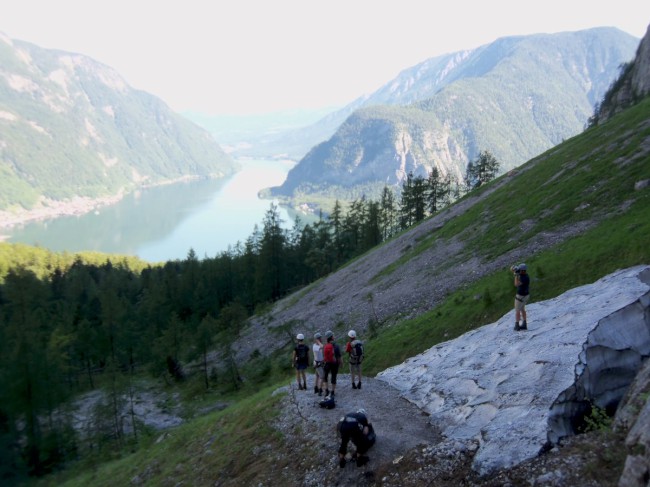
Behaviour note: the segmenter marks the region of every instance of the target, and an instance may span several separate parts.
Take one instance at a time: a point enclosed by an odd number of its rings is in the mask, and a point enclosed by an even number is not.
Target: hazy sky
[[[325,0],[83,0],[0,0],[0,31],[12,38],[28,41],[41,46],[85,54],[116,69],[131,86],[147,91],[161,98],[177,111],[193,110],[208,113],[260,113],[284,109],[313,108],[345,104],[380,87],[404,69],[436,55],[477,47],[503,36],[570,31],[600,26],[614,26],[641,38],[650,22],[650,0],[552,0],[538,1],[514,0]]]

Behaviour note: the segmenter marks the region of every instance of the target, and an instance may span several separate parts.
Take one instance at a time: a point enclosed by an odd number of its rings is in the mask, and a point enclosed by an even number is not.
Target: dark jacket
[[[362,455],[366,453],[370,447],[372,447],[375,441],[375,436],[374,431],[366,416],[361,413],[356,412],[346,414],[340,421],[338,426],[341,437],[341,444],[338,452],[344,456],[347,452],[347,447],[350,440],[356,446],[357,454]],[[364,433],[366,427],[369,429]]]

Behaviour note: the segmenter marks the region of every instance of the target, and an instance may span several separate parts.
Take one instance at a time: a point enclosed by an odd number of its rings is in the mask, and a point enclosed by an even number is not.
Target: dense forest
[[[499,163],[485,151],[480,158],[469,166],[465,183],[446,180],[434,172],[428,178],[409,176],[401,192],[400,202],[387,186],[379,201],[354,200],[345,213],[338,201],[329,217],[303,227],[298,220],[290,231],[283,228],[277,206],[271,205],[260,226],[245,241],[212,258],[199,259],[191,248],[186,258],[154,266],[135,258],[106,256],[99,253],[55,254],[43,249],[19,244],[0,243],[0,447],[5,453],[0,461],[0,478],[9,479],[22,475],[43,475],[88,452],[116,442],[137,441],[139,426],[133,413],[130,424],[125,425],[122,412],[129,397],[132,401],[135,377],[147,373],[170,382],[185,380],[188,364],[193,363],[204,389],[222,386],[238,389],[242,380],[230,346],[248,317],[264,306],[329,273],[341,265],[452,202],[455,198],[495,177]],[[105,390],[106,400],[95,412],[95,420],[82,437],[72,426],[69,401],[81,392],[98,388]],[[208,352],[216,350],[222,371],[208,365]],[[270,372],[268,367],[258,372],[262,377]]]

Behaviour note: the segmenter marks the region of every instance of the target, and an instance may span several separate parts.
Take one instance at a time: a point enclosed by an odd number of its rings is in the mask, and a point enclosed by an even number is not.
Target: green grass
[[[131,485],[132,479],[139,478],[143,485],[213,485],[220,479],[236,478],[239,485],[250,485],[253,480],[269,473],[266,457],[250,455],[257,448],[262,447],[276,452],[286,448],[281,435],[270,425],[277,412],[281,395],[271,396],[272,388],[268,388],[240,400],[236,407],[213,413],[151,437],[140,445],[138,451],[123,458],[98,465],[78,465],[76,469],[53,475],[37,483],[42,486],[80,486],[111,487],[117,485]],[[282,467],[291,460],[287,455],[284,460],[275,463],[275,467]]]

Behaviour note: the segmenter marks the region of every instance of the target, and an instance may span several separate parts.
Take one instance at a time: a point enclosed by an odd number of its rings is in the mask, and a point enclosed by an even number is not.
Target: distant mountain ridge
[[[275,196],[289,198],[297,204],[328,198],[352,199],[360,195],[375,196],[384,184],[400,187],[409,171],[424,175],[435,166],[442,175],[462,176],[468,161],[473,160],[481,150],[489,150],[501,163],[503,169],[508,170],[581,131],[593,111],[593,107],[619,73],[619,65],[633,58],[639,40],[615,28],[596,28],[583,31],[502,38],[476,49],[433,58],[402,72],[398,77],[361,102],[362,107],[349,116],[330,139],[316,146],[293,168],[284,184],[270,191]]]
[[[237,165],[219,146],[208,132],[172,111],[163,101],[145,92],[132,89],[116,71],[83,55],[47,49],[0,35],[0,210],[15,208],[33,208],[49,201],[60,201],[75,197],[105,197],[128,191],[140,186],[156,184],[189,177],[222,177],[235,171]]]

